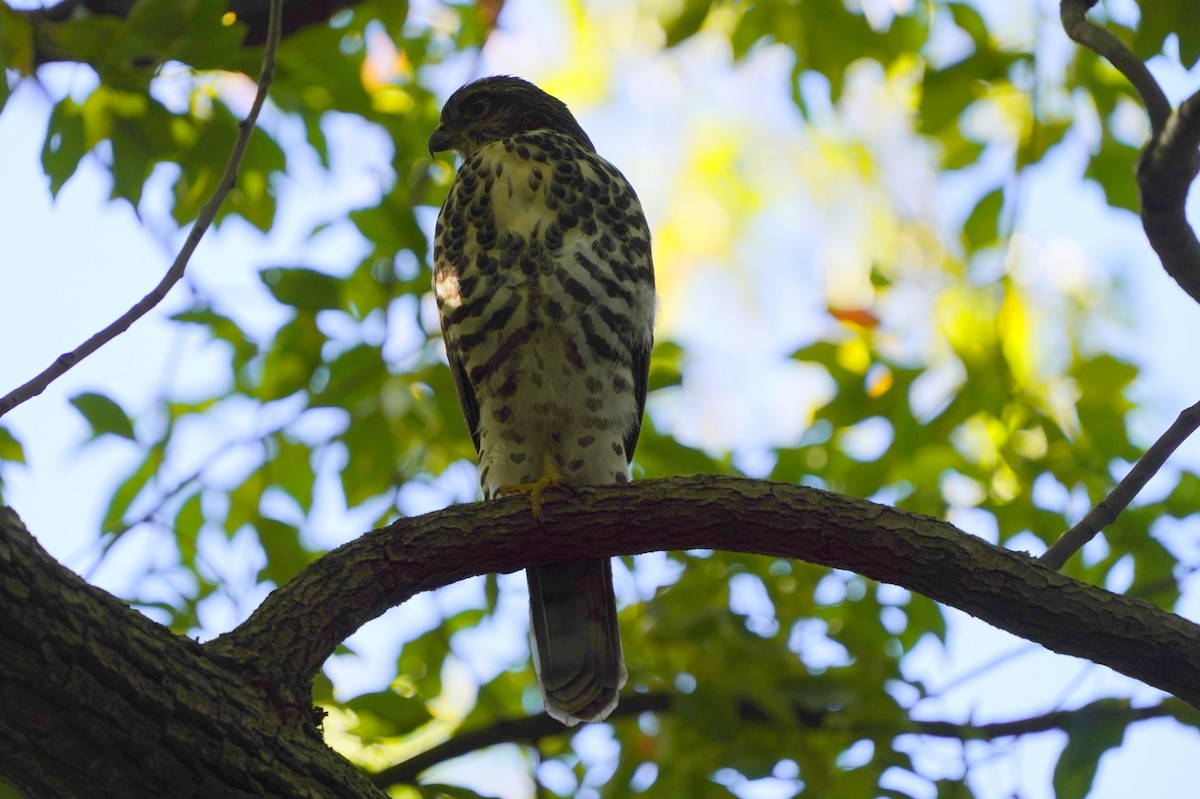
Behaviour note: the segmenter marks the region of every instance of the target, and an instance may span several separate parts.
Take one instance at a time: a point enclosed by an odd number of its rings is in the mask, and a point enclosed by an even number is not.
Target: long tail
[[[531,609],[531,637],[534,665],[539,678],[547,711],[551,716],[568,725],[604,719],[617,704],[618,691],[626,682],[612,582],[611,560],[602,560],[548,565],[527,569]]]

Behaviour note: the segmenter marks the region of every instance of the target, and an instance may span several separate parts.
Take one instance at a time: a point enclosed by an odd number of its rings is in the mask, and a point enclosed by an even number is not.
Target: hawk
[[[649,230],[639,201],[627,178],[601,157],[565,104],[525,80],[497,75],[466,84],[449,98],[429,142],[430,152],[455,150],[463,160],[439,214],[434,243],[434,287],[448,359],[465,419],[479,456],[480,481],[485,499],[512,492],[530,494],[533,514],[542,519],[542,492],[555,485],[578,486],[626,483],[643,413],[656,307]],[[604,719],[615,706],[626,675],[619,636],[610,560],[545,565],[528,570],[533,658],[548,713],[568,725]]]

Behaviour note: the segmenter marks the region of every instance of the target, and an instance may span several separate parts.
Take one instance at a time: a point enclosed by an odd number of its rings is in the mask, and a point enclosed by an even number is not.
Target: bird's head
[[[484,145],[519,133],[542,129],[554,130],[571,138],[586,149],[595,152],[592,143],[563,102],[523,79],[507,76],[494,76],[477,80],[462,87],[452,94],[442,110],[439,124],[429,139],[430,153],[454,149],[466,159]]]

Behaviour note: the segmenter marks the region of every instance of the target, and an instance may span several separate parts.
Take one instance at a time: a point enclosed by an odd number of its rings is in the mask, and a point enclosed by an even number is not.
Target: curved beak
[[[446,151],[452,149],[453,145],[450,137],[440,125],[431,135],[428,142],[429,150],[432,158],[436,152]]]

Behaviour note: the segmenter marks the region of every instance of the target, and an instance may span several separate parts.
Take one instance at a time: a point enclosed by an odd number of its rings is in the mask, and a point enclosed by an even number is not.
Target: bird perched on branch
[[[565,104],[520,78],[501,76],[480,79],[457,90],[448,100],[429,142],[430,152],[456,150],[463,159],[438,218],[434,250],[434,286],[448,358],[467,425],[479,455],[480,480],[485,498],[514,493],[529,494],[534,515],[544,520],[543,493],[552,487],[626,483],[644,409],[655,303],[650,234],[638,198],[625,176],[601,157]],[[610,560],[545,565],[528,569],[533,657],[548,713],[567,724],[604,719],[613,709],[626,676],[619,636]]]

